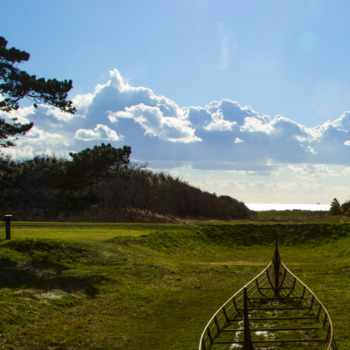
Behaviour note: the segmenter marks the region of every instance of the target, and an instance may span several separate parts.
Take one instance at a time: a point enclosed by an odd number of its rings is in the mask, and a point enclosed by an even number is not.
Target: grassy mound
[[[270,246],[275,244],[277,237],[279,245],[284,246],[313,245],[325,244],[347,236],[349,232],[349,224],[277,224],[273,225],[269,224],[245,224],[223,225],[206,225],[198,227],[190,227],[178,229],[174,228],[169,230],[157,230],[149,234],[127,239],[118,237],[111,240],[117,243],[139,244],[155,250],[173,252],[178,250],[182,251],[186,250],[189,251],[208,248],[243,247],[258,245]]]
[[[289,268],[313,290],[329,311],[336,330],[338,348],[350,348],[350,339],[347,330],[350,319],[348,313],[344,312],[350,303],[349,289],[350,243],[349,226],[344,224],[250,224],[218,225],[129,225],[69,224],[22,224],[13,228],[13,241],[0,241],[0,349],[195,349],[205,324],[220,305],[265,267],[272,258],[276,234],[278,234],[282,258]]]

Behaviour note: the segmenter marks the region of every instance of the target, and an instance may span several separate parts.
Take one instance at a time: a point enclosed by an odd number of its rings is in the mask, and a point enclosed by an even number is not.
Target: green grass
[[[193,223],[186,225],[52,223],[14,223],[12,227],[12,240],[0,242],[0,349],[196,349],[203,328],[214,312],[233,294],[266,266],[272,257],[275,234],[279,235],[280,251],[285,264],[314,291],[327,308],[333,321],[339,350],[350,348],[350,335],[348,335],[350,295],[350,225],[334,223],[318,224],[260,224],[256,223],[222,224]]]
[[[159,228],[161,229],[165,227],[169,229],[172,227],[179,227],[178,225],[162,224],[149,224],[145,225],[141,224],[125,223],[77,223],[55,222],[19,222],[13,221],[11,224],[11,232],[12,238],[33,238],[38,239],[42,238],[47,239],[54,239],[74,241],[103,241],[109,238],[123,236],[132,237],[147,234]]]

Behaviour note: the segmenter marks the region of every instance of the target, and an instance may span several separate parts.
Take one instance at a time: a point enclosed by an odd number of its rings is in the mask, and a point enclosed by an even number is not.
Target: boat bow
[[[311,289],[307,286],[286,267],[282,260],[276,243],[275,252],[272,260],[266,268],[236,293],[220,307],[207,324],[201,336],[198,350],[205,350],[242,349],[247,350],[270,349],[314,349],[337,350],[333,334],[333,326],[327,310]]]

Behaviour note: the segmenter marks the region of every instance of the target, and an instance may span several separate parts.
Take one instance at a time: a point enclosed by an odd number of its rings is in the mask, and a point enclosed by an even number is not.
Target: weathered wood
[[[307,345],[319,350],[319,344],[322,343],[322,349],[329,350],[338,350],[333,335],[333,328],[331,320],[327,311],[315,294],[286,267],[280,257],[276,242],[275,253],[271,262],[264,270],[229,299],[214,315],[208,323],[202,334],[198,350],[210,350],[221,349],[224,344],[228,345],[227,349],[231,349],[233,345],[240,345],[242,350],[254,350],[260,344],[278,344],[278,349],[290,348],[288,344],[311,344],[316,345]]]

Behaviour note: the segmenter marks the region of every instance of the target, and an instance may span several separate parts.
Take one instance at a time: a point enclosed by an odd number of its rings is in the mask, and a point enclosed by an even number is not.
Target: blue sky
[[[350,103],[350,50],[348,18],[350,3],[346,1],[300,0],[289,1],[181,0],[75,1],[0,0],[4,15],[0,24],[0,34],[13,46],[31,53],[30,62],[21,66],[30,73],[49,78],[72,79],[74,88],[70,93],[78,108],[78,115],[71,119],[44,106],[35,111],[24,104],[17,117],[35,122],[35,128],[9,152],[14,157],[27,157],[43,153],[62,155],[108,141],[117,147],[127,144],[132,147],[134,160],[149,161],[149,167],[165,170],[211,192],[230,195],[245,202],[288,203],[330,203],[334,196],[342,201],[349,200],[348,181],[350,170]]]

